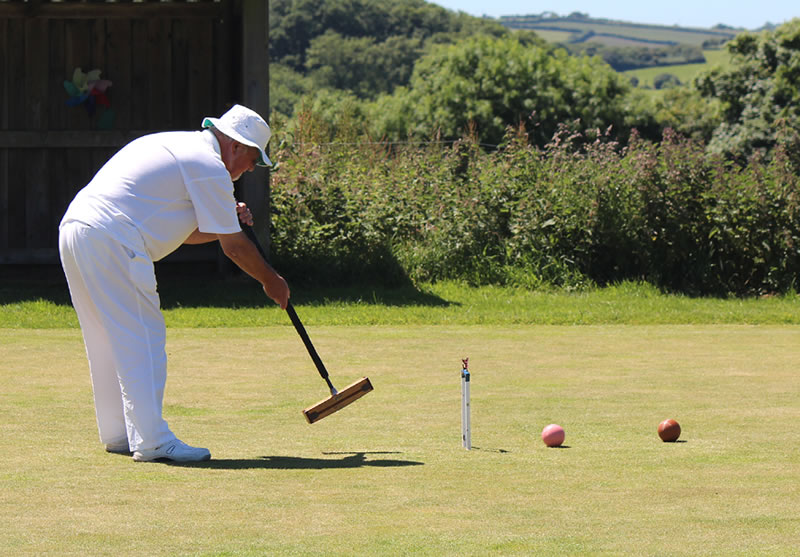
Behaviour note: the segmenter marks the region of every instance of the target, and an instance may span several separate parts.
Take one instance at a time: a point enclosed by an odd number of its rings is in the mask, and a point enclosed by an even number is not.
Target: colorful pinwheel
[[[84,105],[90,117],[95,114],[97,104],[109,109],[111,105],[106,93],[107,89],[113,84],[108,80],[100,79],[101,70],[97,69],[92,70],[88,73],[84,73],[81,68],[76,68],[73,74],[72,81],[64,80],[64,86],[70,97],[65,103],[69,106],[75,106]]]

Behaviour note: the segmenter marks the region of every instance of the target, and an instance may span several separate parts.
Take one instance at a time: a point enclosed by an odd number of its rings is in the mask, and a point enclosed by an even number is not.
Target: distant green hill
[[[508,28],[532,30],[546,40],[566,44],[577,44],[589,42],[612,46],[655,47],[680,44],[707,47],[714,44],[722,44],[744,30],[720,26],[710,29],[641,24],[603,19],[594,19],[584,14],[576,13],[563,17],[547,12],[539,15],[516,15],[499,17],[499,22]]]
[[[650,72],[638,75],[641,86],[646,86],[658,75],[668,68],[674,69],[681,82],[689,75],[696,75],[708,62],[708,55],[745,30],[719,26],[710,29],[644,24],[604,19],[595,19],[578,12],[565,16],[560,16],[551,12],[535,15],[516,15],[499,17],[498,21],[508,29],[533,31],[539,37],[549,42],[561,44],[574,55],[599,55],[612,67],[619,72],[646,69]]]

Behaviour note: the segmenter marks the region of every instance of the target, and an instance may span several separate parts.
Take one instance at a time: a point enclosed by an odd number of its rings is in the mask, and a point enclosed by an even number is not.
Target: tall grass
[[[319,128],[310,117],[293,140],[275,153],[280,165],[273,178],[273,245],[277,264],[295,279],[340,284],[367,276],[394,285],[456,279],[474,285],[507,285],[534,288],[551,285],[576,289],[628,280],[645,281],[664,289],[695,295],[755,295],[793,291],[800,266],[800,164],[794,150],[799,138],[788,138],[770,161],[752,160],[743,166],[706,154],[703,144],[687,140],[668,130],[658,145],[633,136],[624,148],[597,130],[579,134],[563,128],[543,150],[531,146],[522,132],[510,130],[502,147],[488,151],[468,136],[455,144],[395,145],[354,141],[323,145]]]

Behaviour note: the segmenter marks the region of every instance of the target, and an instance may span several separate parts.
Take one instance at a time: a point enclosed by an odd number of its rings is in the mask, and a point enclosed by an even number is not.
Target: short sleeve
[[[195,211],[199,231],[207,233],[220,234],[231,234],[241,231],[236,210],[236,202],[234,196],[233,185],[229,177],[208,177],[187,181],[186,188]]]

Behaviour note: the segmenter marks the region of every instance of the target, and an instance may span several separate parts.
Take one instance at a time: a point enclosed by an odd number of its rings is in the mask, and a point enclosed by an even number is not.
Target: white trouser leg
[[[160,309],[152,263],[142,250],[134,250],[124,247],[101,231],[75,222],[63,225],[60,234],[60,251],[72,298],[83,332],[92,379],[99,432],[102,443],[115,443],[126,436],[132,451],[155,448],[175,438],[161,414],[166,377],[165,326]]]
[[[92,305],[86,286],[79,276],[76,281],[74,272],[66,272],[69,285],[73,301],[80,322],[90,368],[99,437],[101,442],[107,444],[118,444],[128,439],[119,380],[117,376],[110,341],[101,321],[96,307]],[[74,259],[63,266],[67,269],[67,264],[74,267]]]

